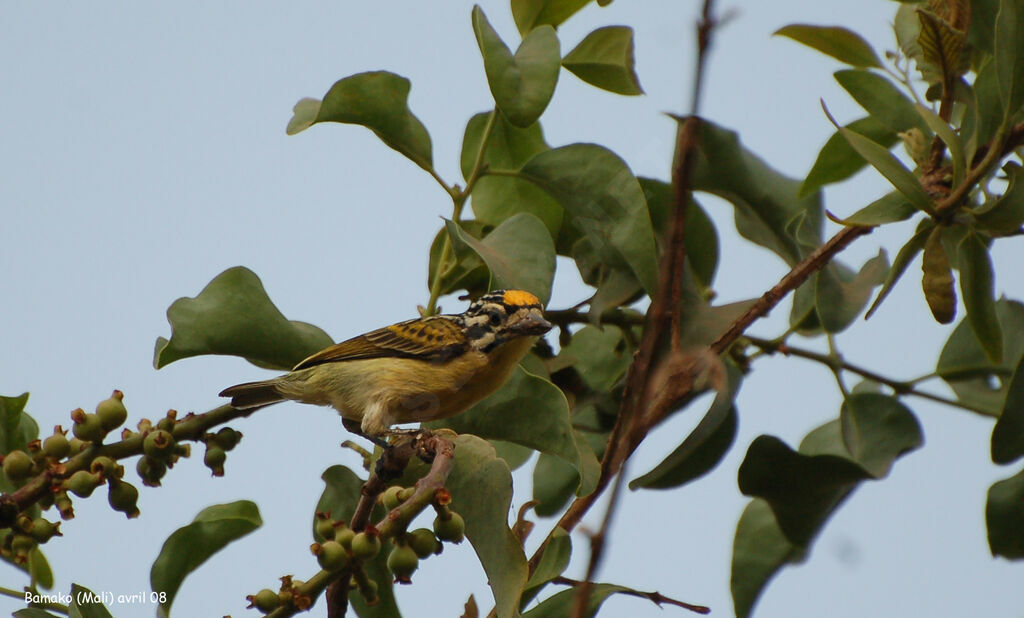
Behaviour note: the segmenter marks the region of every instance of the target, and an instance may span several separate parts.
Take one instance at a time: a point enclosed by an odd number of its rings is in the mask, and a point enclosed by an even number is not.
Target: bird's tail
[[[245,383],[231,386],[218,394],[223,397],[231,397],[231,405],[237,409],[249,409],[277,403],[285,400],[276,387],[276,380]]]

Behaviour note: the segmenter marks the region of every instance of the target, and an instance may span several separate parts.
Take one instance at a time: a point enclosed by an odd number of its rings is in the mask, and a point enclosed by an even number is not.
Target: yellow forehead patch
[[[507,290],[504,295],[503,300],[508,306],[516,306],[539,305],[541,304],[538,298],[531,293],[521,290]]]

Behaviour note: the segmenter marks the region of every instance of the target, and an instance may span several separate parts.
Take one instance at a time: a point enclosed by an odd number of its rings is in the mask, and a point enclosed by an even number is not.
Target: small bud
[[[160,419],[157,423],[157,428],[169,432],[173,431],[176,422],[177,410],[170,409],[164,418]]]
[[[37,546],[36,541],[30,536],[23,534],[15,534],[11,543],[11,548],[14,553],[14,562],[17,564],[27,564],[29,553]]]
[[[60,530],[60,522],[54,523],[42,518],[40,518],[33,521],[29,533],[31,537],[40,543],[44,543],[54,536],[63,536]]]
[[[119,464],[112,458],[105,456],[101,456],[95,458],[90,465],[90,471],[96,473],[101,473],[104,478],[122,478],[124,474],[124,467]]]
[[[69,491],[79,497],[86,498],[90,496],[96,488],[103,483],[103,475],[99,472],[93,472],[86,470],[78,470],[61,485],[65,490]]]
[[[73,414],[73,419],[77,416],[79,420],[76,421],[72,428],[73,434],[78,438],[84,441],[100,443],[107,432],[104,428],[98,415],[92,414],[77,415]]]
[[[43,451],[46,455],[55,459],[62,459],[71,454],[71,446],[64,430],[59,425],[54,428],[54,434],[46,438],[43,442]]]
[[[335,540],[335,532],[334,523],[329,516],[323,513],[316,513],[315,530],[316,537],[326,540]]]
[[[381,495],[380,493],[379,501],[387,511],[391,511],[401,505],[402,501],[399,497],[399,493],[404,489],[399,486],[390,486]]]
[[[143,450],[145,454],[153,458],[168,459],[173,452],[175,441],[173,435],[168,431],[161,429],[148,432],[143,443]]]
[[[127,411],[122,401],[123,397],[123,393],[118,390],[114,390],[111,397],[100,402],[97,406],[96,413],[100,420],[104,429],[111,430],[123,424],[127,418]]]
[[[88,443],[76,437],[72,437],[69,441],[70,451],[69,456],[74,456],[84,451]]]
[[[229,427],[224,427],[217,432],[212,439],[216,444],[218,446],[226,451],[232,450],[238,443],[242,437],[241,433]]]
[[[2,469],[7,478],[15,482],[22,480],[28,477],[32,471],[33,463],[31,457],[25,452],[20,450],[16,450],[9,453],[3,457]]]
[[[217,446],[208,446],[204,458],[204,464],[212,470],[212,475],[220,477],[224,475],[224,464],[226,460],[226,454],[225,450]]]
[[[166,474],[167,468],[166,464],[162,460],[143,455],[137,462],[136,470],[144,485],[151,487],[156,487],[160,486],[160,479]]]
[[[277,608],[280,604],[279,594],[269,589],[262,589],[255,595],[250,595],[246,597],[250,603],[249,608],[255,608],[266,614]]]
[[[114,479],[111,479],[108,495],[108,501],[110,505],[114,510],[125,513],[129,519],[137,517],[141,513],[137,507],[138,491],[135,487],[126,482]]]
[[[334,539],[347,549],[351,549],[353,540],[356,534],[352,529],[342,525],[335,528],[334,535]]]
[[[66,521],[74,518],[74,512],[72,503],[65,490],[60,490],[54,494],[54,503],[60,514],[62,519]]]

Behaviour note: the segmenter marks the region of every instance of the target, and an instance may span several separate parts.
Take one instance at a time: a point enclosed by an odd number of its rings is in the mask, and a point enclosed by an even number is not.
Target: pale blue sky
[[[411,108],[431,131],[437,169],[451,182],[458,181],[458,154],[466,120],[492,105],[470,25],[470,3],[236,2],[5,4],[0,22],[0,139],[3,308],[0,312],[0,395],[32,394],[28,407],[46,433],[78,406],[90,408],[116,387],[124,391],[132,423],[173,409],[203,411],[221,403],[215,394],[227,385],[270,375],[236,358],[198,358],[152,370],[153,340],[169,333],[164,311],[179,296],[192,296],[227,266],[244,265],[259,273],[271,297],[288,317],[318,324],[338,340],[408,317],[427,299],[425,255],[451,203],[428,176],[359,127],[319,126],[292,138],[283,133],[293,105],[302,96],[320,97],[337,78],[365,70],[388,69],[412,79]],[[807,564],[783,571],[761,600],[758,616],[1019,616],[1022,567],[989,557],[984,528],[984,496],[990,483],[1013,473],[988,462],[989,420],[911,400],[927,434],[925,448],[897,462],[890,479],[862,486],[825,528]],[[167,535],[207,505],[245,498],[258,502],[266,525],[221,553],[186,581],[174,606],[176,616],[247,614],[244,598],[289,573],[301,578],[316,571],[308,525],[326,466],[357,460],[336,446],[346,435],[331,411],[287,403],[233,424],[246,438],[228,457],[226,478],[211,479],[199,456],[180,463],[158,489],[141,488],[141,518],[127,522],[98,497],[76,501],[76,518],[62,525],[66,536],[45,546],[64,590],[73,582],[119,595],[148,589],[149,566]],[[734,524],[747,500],[736,489],[736,470],[749,442],[763,432],[796,444],[809,429],[838,414],[839,397],[828,371],[797,359],[759,360],[739,395],[740,431],[733,452],[711,475],[679,491],[627,493],[599,579],[710,605],[716,616],[730,616],[729,565]],[[771,32],[788,23],[844,23],[882,49],[894,46],[889,28],[896,2],[719,2],[737,14],[716,36],[703,108],[709,118],[739,131],[746,145],[791,176],[803,177],[831,128],[819,110],[822,96],[841,121],[860,114],[830,76],[840,65]],[[636,28],[637,71],[648,95],[631,99],[596,90],[563,71],[554,101],[542,119],[549,144],[594,141],[617,151],[639,175],[667,178],[674,124],[660,112],[682,112],[691,84],[693,2],[619,0],[606,9],[590,6],[559,30],[564,52],[595,27],[622,23]],[[850,359],[902,378],[928,373],[949,330],[931,322],[912,271],[870,323],[859,322],[838,340]],[[408,615],[458,616],[469,591],[487,607],[486,580],[467,544],[426,562],[398,596]],[[727,206],[706,199],[724,241],[718,289],[723,301],[757,296],[785,272],[781,260],[736,238]],[[635,475],[650,468],[678,443],[700,416],[696,408],[674,418],[640,449],[629,469]],[[886,185],[869,172],[827,192],[827,208],[843,216],[884,193]],[[858,265],[884,245],[892,253],[910,233],[906,224],[861,239],[843,258]],[[622,597],[606,604],[607,616],[683,616],[683,611]],[[574,305],[584,294],[571,264],[561,262],[551,307]],[[506,42],[516,38],[506,1],[480,3]],[[769,337],[785,329],[786,308],[752,329]],[[1020,281],[999,272],[997,290],[1024,297]],[[151,616],[153,606],[113,606],[115,616]],[[529,498],[530,476],[519,473],[514,510]],[[577,559],[569,575],[582,575],[587,543],[576,534]],[[22,581],[14,569],[0,566],[0,585],[18,588]],[[995,257],[1009,263],[1022,257],[998,246]],[[534,535],[542,535],[554,522],[542,519]],[[446,310],[462,310],[459,300],[445,299]],[[0,612],[20,606],[0,597]]]

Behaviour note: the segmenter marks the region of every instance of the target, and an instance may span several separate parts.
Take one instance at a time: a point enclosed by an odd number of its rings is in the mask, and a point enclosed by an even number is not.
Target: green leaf
[[[30,608],[32,607],[18,610],[12,613],[13,618],[60,618],[60,617],[38,608]]]
[[[600,392],[608,392],[624,376],[632,360],[632,352],[624,341],[622,331],[617,327],[609,325],[602,328],[588,325],[575,332],[569,342],[561,350],[558,356],[572,359],[573,365],[583,382],[591,389]]]
[[[1003,354],[1002,335],[995,307],[994,276],[991,260],[985,242],[974,232],[964,237],[959,246],[958,253],[960,272],[960,286],[969,323],[990,360],[994,363],[1000,363]]]
[[[950,125],[931,110],[921,105],[914,105],[917,111],[927,124],[928,128],[937,135],[945,144],[950,154],[953,165],[953,179],[952,186],[957,187],[963,182],[966,169],[964,146],[959,136]]]
[[[934,222],[930,219],[925,219],[919,225],[915,233],[901,249],[897,254],[879,293],[865,315],[865,319],[870,318],[890,292],[903,273],[916,256],[924,247],[934,227]]]
[[[520,170],[519,175],[540,187],[562,205],[572,226],[589,239],[601,259],[612,266],[622,265],[631,269],[649,294],[653,294],[657,284],[657,254],[648,210],[640,184],[625,162],[611,151],[595,144],[573,144],[539,153]]]
[[[837,125],[838,130],[849,143],[851,147],[879,172],[918,209],[929,214],[933,213],[934,207],[930,198],[912,172],[906,168],[903,164],[884,147],[866,137],[848,129]]]
[[[490,280],[490,272],[481,258],[474,251],[467,251],[460,255],[455,255],[452,251],[448,254],[453,260],[441,275],[440,295],[446,295],[460,289],[480,293],[487,291]],[[438,231],[430,247],[427,289],[433,289],[434,279],[438,272],[439,265],[446,243],[450,242],[448,229],[446,225]],[[460,220],[459,225],[463,233],[468,234],[478,239],[484,238],[486,232],[493,229],[481,222],[473,220]]]
[[[1001,0],[995,26],[994,60],[1000,95],[1003,105],[1003,116],[1007,121],[1014,116],[1024,102],[1024,39],[1021,35],[1024,30],[1024,9],[1017,0]]]
[[[548,230],[538,218],[528,213],[519,213],[505,220],[482,240],[478,240],[464,230],[455,222],[446,219],[446,226],[456,255],[461,259],[469,251],[476,253],[486,264],[491,274],[490,289],[506,288],[530,291],[546,304],[550,296],[555,267],[555,248]]]
[[[867,163],[852,147],[838,131],[830,137],[817,156],[816,160],[800,188],[799,196],[803,197],[813,193],[822,186],[845,180],[863,168]],[[845,128],[865,136],[887,148],[891,147],[900,140],[897,135],[872,117],[866,117],[845,125]]]
[[[733,401],[742,377],[738,367],[727,362],[728,388],[726,392],[717,394],[704,417],[682,443],[660,463],[648,472],[630,482],[629,489],[665,489],[678,487],[704,476],[720,462],[734,442],[738,427],[738,414]]]
[[[287,320],[270,300],[259,278],[246,267],[233,267],[219,274],[194,298],[180,298],[171,305],[166,313],[173,332],[170,340],[158,337],[154,357],[154,367],[159,369],[176,360],[199,355],[212,354],[239,356],[260,367],[287,370],[308,356],[331,345],[333,341],[324,331],[308,323]]]
[[[408,108],[408,97],[411,86],[409,79],[386,71],[376,71],[357,74],[341,79],[332,86],[321,101],[308,98],[300,100],[294,108],[294,115],[286,131],[290,136],[300,132],[314,124],[324,122],[334,122],[364,126],[374,132],[385,144],[404,155],[425,170],[432,170],[432,145],[428,131],[422,123]]]
[[[233,541],[250,533],[263,524],[256,504],[245,499],[231,503],[211,506],[204,509],[195,517],[192,523],[178,529],[167,538],[151,569],[150,578],[152,590],[166,593],[166,601],[161,603],[158,613],[163,616],[168,615],[175,596],[187,575],[199,567],[210,557]]]
[[[543,553],[535,571],[528,581],[520,605],[524,608],[543,588],[550,580],[561,575],[569,565],[572,551],[571,537],[563,528],[556,526],[549,536]]]
[[[991,140],[1001,125],[1003,111],[1001,105],[995,61],[989,57],[979,68],[971,88],[972,100],[968,105],[974,109],[965,114],[961,131],[965,144],[965,158],[968,162],[973,160],[979,148]]]
[[[998,464],[1009,464],[1024,455],[1024,359],[1017,365],[1007,387],[1007,392],[1001,413],[993,429],[991,437],[991,459]]]
[[[54,584],[54,574],[45,556],[38,546],[30,551],[28,558],[28,570],[31,575],[31,579],[35,582],[37,586],[45,590],[49,590],[53,588]]]
[[[926,300],[935,320],[941,324],[948,324],[954,320],[956,312],[956,296],[951,265],[941,241],[943,227],[934,227],[929,234],[924,244],[924,253],[922,263],[922,288]]]
[[[821,270],[816,280],[815,295],[815,307],[821,324],[825,331],[831,333],[843,332],[854,321],[869,301],[872,290],[883,282],[889,271],[889,265],[884,250],[880,250],[877,256],[867,261],[856,274],[851,270],[834,260]]]
[[[483,12],[477,4],[472,11],[473,27],[482,56],[489,86],[497,106],[510,122],[517,127],[527,127],[537,121],[551,100],[559,74],[561,60],[559,41],[553,27],[539,26],[529,31],[514,56],[491,26]]]
[[[883,68],[880,60],[869,44],[858,34],[840,26],[820,26],[801,24],[793,24],[783,27],[772,34],[785,36],[819,51],[852,66],[859,67],[870,67]]]
[[[466,535],[473,547],[485,571],[495,599],[495,607],[498,618],[518,616],[519,600],[528,578],[527,562],[522,546],[507,524],[512,497],[512,480],[510,472],[504,461],[496,457],[494,449],[485,441],[475,436],[463,434],[457,437],[454,465],[446,485],[452,495],[452,507],[464,517],[466,524]]]
[[[361,489],[365,481],[347,467],[335,464],[323,472],[321,479],[325,482],[325,488],[317,504],[315,512],[330,513],[332,519],[350,522],[361,497]],[[393,576],[386,566],[387,552],[382,551],[372,560],[363,562],[363,567],[370,579],[378,584],[378,603],[372,606],[367,605],[364,596],[357,590],[352,590],[349,594],[349,601],[360,618],[394,618],[401,615],[394,597]],[[384,517],[385,513],[382,505],[374,504],[370,522],[377,522]]]
[[[1003,299],[996,302],[996,312],[1003,335],[1002,348],[1004,352],[1002,363],[994,363],[988,358],[968,320],[962,320],[953,331],[939,356],[936,373],[946,381],[956,394],[960,401],[972,406],[980,413],[995,417],[999,416],[1007,396],[1008,380],[1024,353],[1024,339],[1017,334],[1024,332],[1024,305],[1017,302]]]
[[[529,611],[523,614],[523,618],[562,618],[573,615],[576,601],[576,588],[571,588],[562,591],[545,600]],[[621,593],[628,594],[632,596],[646,596],[646,594],[624,586],[604,583],[596,583],[591,586],[586,608],[581,615],[590,618],[596,615],[605,601],[614,594]]]
[[[986,520],[990,550],[994,556],[1002,556],[1011,560],[1019,560],[1024,558],[1024,526],[1020,526],[1024,518],[1024,469],[1012,477],[995,483],[989,488],[986,506]]]
[[[538,26],[549,25],[556,28],[562,23],[590,2],[590,0],[511,0],[511,8],[513,17],[520,34],[525,35]]]
[[[850,459],[829,454],[808,456],[797,453],[776,437],[760,435],[750,446],[738,472],[739,488],[745,495],[762,498],[768,501],[786,538],[798,546],[806,548],[838,505],[860,481],[870,478],[869,473]]]
[[[576,489],[580,484],[578,471],[565,461],[552,455],[543,453],[539,456],[533,472],[533,499],[538,502],[535,508],[536,514],[542,517],[547,517],[560,514],[567,502],[576,493]]]
[[[889,80],[874,72],[862,70],[841,70],[833,74],[839,83],[872,117],[894,133],[902,132],[914,127],[926,132],[929,128],[915,109],[915,104],[908,98]]]
[[[568,54],[562,60],[562,65],[568,70],[584,81],[599,88],[623,95],[639,95],[644,93],[635,71],[633,29],[625,26],[608,26],[592,31]]]
[[[718,196],[734,204],[736,230],[747,239],[774,252],[790,265],[795,265],[804,255],[804,243],[793,235],[787,228],[791,222],[803,216],[806,230],[814,244],[820,243],[823,216],[819,193],[802,198],[798,197],[800,182],[785,176],[773,169],[741,144],[737,134],[704,120],[701,124],[701,143],[692,177],[693,189]]]
[[[737,618],[746,618],[750,616],[757,601],[768,583],[782,567],[788,564],[801,562],[805,556],[805,551],[788,541],[779,526],[769,504],[765,500],[755,499],[746,506],[738,522],[734,539],[730,586]]]
[[[1010,161],[1005,164],[1003,169],[1009,180],[1009,186],[1003,195],[980,208],[975,213],[976,220],[979,227],[984,230],[999,235],[1012,235],[1018,233],[1024,223],[1024,182],[1021,178],[1023,168],[1017,163]]]
[[[72,584],[71,593],[72,600],[69,606],[69,610],[68,614],[69,618],[112,618],[111,614],[101,601],[101,595],[95,593],[91,590],[78,584]]]
[[[580,467],[580,457],[573,434],[568,404],[562,391],[549,381],[527,372],[518,366],[508,381],[496,392],[476,404],[465,412],[445,420],[424,423],[429,428],[447,427],[461,434],[471,434],[482,438],[500,440],[524,446],[559,457],[571,465],[578,471]]]
[[[28,443],[39,437],[38,425],[33,418],[23,411],[30,396],[27,392],[15,397],[0,396],[0,454],[7,454],[14,450],[24,450]],[[0,475],[0,482],[6,479]]]
[[[719,260],[719,240],[716,228],[710,217],[696,200],[691,199],[687,207],[684,237],[687,261],[691,267],[697,280],[702,286],[710,288],[713,283]],[[638,179],[644,192],[654,230],[660,246],[664,249],[667,245],[670,222],[674,212],[675,204],[674,191],[669,183],[649,178],[639,177]]]
[[[920,27],[917,42],[922,54],[916,59],[925,81],[932,83],[952,83],[957,78],[965,74],[970,68],[969,54],[963,52],[966,39],[966,32],[957,29],[947,21],[930,10],[919,7],[917,11]]]
[[[908,452],[920,447],[924,440],[920,425],[914,414],[896,398],[881,394],[866,393],[849,395],[841,407],[840,420],[844,445],[855,460],[876,479],[887,476],[895,459]]]
[[[841,220],[842,224],[850,226],[874,226],[906,220],[918,212],[901,193],[893,191],[889,193],[859,210],[849,217]]]
[[[471,206],[478,221],[495,227],[508,218],[521,212],[532,214],[541,219],[555,240],[563,218],[563,208],[544,191],[533,184],[520,178],[504,175],[484,175],[479,177],[471,192]],[[541,125],[537,123],[521,129],[510,124],[501,113],[496,113],[481,163],[495,170],[517,170],[531,158],[540,152],[550,149],[544,139]],[[469,179],[490,114],[483,113],[473,116],[467,125],[463,142],[461,165],[464,178]]]

